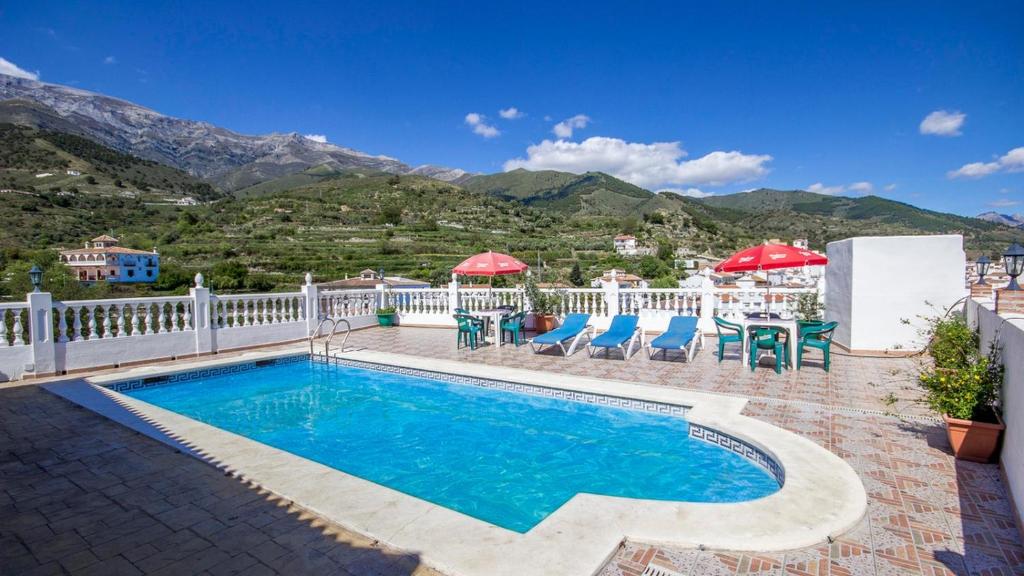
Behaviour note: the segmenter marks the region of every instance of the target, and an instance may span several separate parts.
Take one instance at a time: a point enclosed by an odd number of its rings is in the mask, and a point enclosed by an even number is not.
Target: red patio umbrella
[[[801,267],[807,265],[828,265],[827,257],[805,249],[787,245],[765,243],[739,251],[720,263],[715,268],[715,272],[736,272],[759,271]],[[771,306],[770,284],[769,284],[766,298]]]
[[[465,260],[453,269],[453,273],[471,276],[493,276],[522,273],[528,269],[528,265],[513,257],[505,254],[488,251],[471,257]]]
[[[775,244],[763,244],[739,251],[720,263],[715,268],[715,272],[734,272],[757,271],[801,267],[807,265],[828,265],[827,257],[808,250],[787,245]]]

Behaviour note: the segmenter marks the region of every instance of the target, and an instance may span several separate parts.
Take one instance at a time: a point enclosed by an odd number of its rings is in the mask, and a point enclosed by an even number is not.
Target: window
[[[128,270],[127,273],[128,277],[134,277],[134,270]]]
[[[115,276],[117,273],[115,269],[111,269],[109,272],[110,277],[111,276]]]
[[[146,273],[147,277],[152,277],[153,275],[153,271],[151,270],[147,270]]]

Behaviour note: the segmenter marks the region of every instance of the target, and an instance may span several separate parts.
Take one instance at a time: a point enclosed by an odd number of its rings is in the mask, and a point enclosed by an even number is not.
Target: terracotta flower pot
[[[1005,426],[997,415],[998,424],[957,419],[944,415],[943,418],[947,426],[947,436],[957,459],[985,463],[991,461],[999,445],[999,441]]]
[[[544,315],[534,314],[534,325],[536,333],[540,334],[548,332],[554,329],[555,325],[555,316],[551,314]]]

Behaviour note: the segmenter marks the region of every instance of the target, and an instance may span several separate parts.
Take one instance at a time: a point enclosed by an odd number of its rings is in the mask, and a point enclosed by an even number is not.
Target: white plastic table
[[[789,355],[791,362],[796,363],[797,341],[799,337],[796,319],[782,319],[760,318],[754,317],[752,318],[744,318],[741,323],[743,327],[742,344],[743,342],[743,358],[744,362],[748,361],[749,348],[750,344],[749,339],[749,329],[756,327],[775,327],[785,329],[788,333],[787,340],[787,344],[789,348]]]
[[[471,313],[471,315],[490,322],[490,324],[494,326],[494,341],[496,345],[496,348],[502,346],[502,341],[500,333],[500,322],[502,317],[510,312],[508,309],[498,308],[488,309],[475,311]]]

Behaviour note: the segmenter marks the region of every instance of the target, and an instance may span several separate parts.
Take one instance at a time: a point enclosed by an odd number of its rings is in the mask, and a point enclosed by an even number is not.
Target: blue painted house
[[[61,260],[74,270],[80,282],[89,283],[101,281],[124,283],[148,283],[155,282],[159,275],[159,255],[154,247],[152,252],[120,247],[117,239],[108,235],[103,235],[86,242],[83,249],[66,250],[61,252]]]

